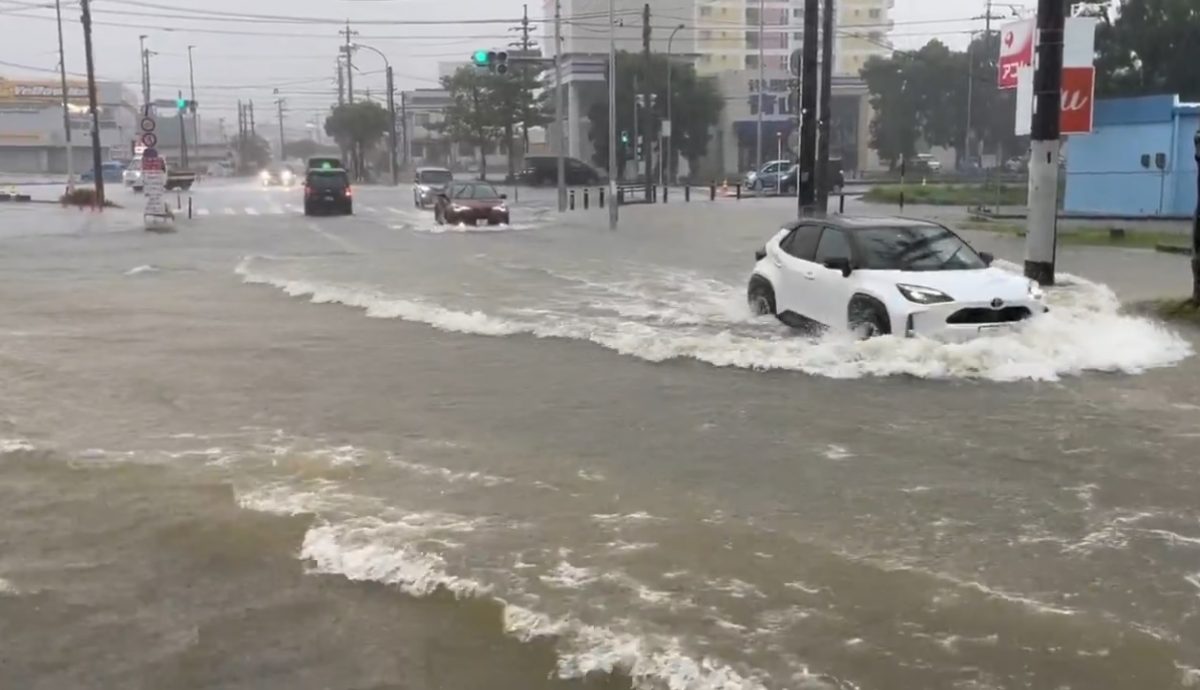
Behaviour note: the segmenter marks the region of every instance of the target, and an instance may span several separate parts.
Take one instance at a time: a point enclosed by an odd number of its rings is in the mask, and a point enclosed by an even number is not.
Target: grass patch
[[[1143,309],[1165,320],[1190,323],[1190,324],[1200,326],[1200,306],[1190,299],[1163,299],[1151,301],[1142,305]]]
[[[62,195],[59,200],[62,205],[67,206],[90,207],[95,205],[96,198],[95,189],[88,187],[82,187],[75,189],[68,193]],[[104,206],[107,208],[115,208],[116,204],[106,198]]]
[[[902,193],[906,204],[945,206],[973,206],[998,204],[1002,206],[1025,205],[1028,197],[1028,190],[1027,186],[1007,185],[1002,186],[971,184],[934,184],[920,185],[907,184],[905,185],[890,185],[873,187],[864,194],[863,201],[899,205]]]
[[[1185,246],[1189,241],[1188,237],[1175,233],[1147,230],[1126,230],[1123,236],[1114,235],[1109,228],[1104,227],[1060,228],[1058,234],[1059,245],[1070,246],[1091,246],[1123,248],[1157,249],[1160,245],[1175,246]],[[982,219],[972,219],[959,224],[962,229],[996,233],[1022,237],[1026,235],[1026,226],[1007,221],[993,221]]]

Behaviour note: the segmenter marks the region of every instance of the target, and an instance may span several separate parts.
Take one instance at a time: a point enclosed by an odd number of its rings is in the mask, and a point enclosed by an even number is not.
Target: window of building
[[[760,35],[756,32],[748,32],[745,33],[745,41],[747,48],[756,49],[759,47],[759,41]]]
[[[705,17],[711,16],[712,12],[712,7],[705,6],[700,8],[700,16]]]
[[[872,19],[877,19],[881,18],[882,14],[882,10],[878,9],[879,8],[869,9],[869,17]]]
[[[745,69],[756,69],[758,66],[758,55],[747,55],[745,58]]]
[[[876,31],[872,31],[869,35],[869,41],[876,44],[883,42],[884,36],[882,32]]]

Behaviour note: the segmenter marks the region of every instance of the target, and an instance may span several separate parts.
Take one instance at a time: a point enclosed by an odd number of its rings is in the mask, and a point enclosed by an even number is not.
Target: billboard
[[[62,89],[60,81],[26,81],[8,80],[0,78],[0,103],[27,103],[62,102]],[[73,82],[69,81],[67,85],[68,99],[81,102],[86,101],[88,95],[86,83],[77,81]]]
[[[1018,73],[1021,68],[1033,66],[1038,34],[1036,20],[1028,19],[1006,25],[1001,29],[1000,55],[998,62],[998,89],[1014,89],[1018,87]],[[1064,46],[1064,67],[1092,66],[1094,62],[1095,44],[1095,29],[1099,20],[1088,17],[1075,17],[1066,19]]]

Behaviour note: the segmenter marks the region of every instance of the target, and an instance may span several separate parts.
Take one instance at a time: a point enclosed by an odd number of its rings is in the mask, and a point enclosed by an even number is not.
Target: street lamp
[[[393,186],[398,185],[398,176],[396,156],[396,138],[395,123],[396,115],[395,111],[393,73],[392,67],[386,55],[379,49],[356,42],[352,47],[369,50],[380,56],[385,64],[386,76],[387,101],[389,117],[388,135],[389,143],[389,167]]]
[[[672,115],[672,103],[673,99],[672,82],[672,43],[677,32],[686,27],[681,23],[670,32],[667,44],[667,120],[670,131],[666,138],[664,164],[674,172],[673,141],[675,133]],[[660,165],[660,185],[662,182],[662,165]],[[675,177],[672,173],[671,181],[676,182]]]

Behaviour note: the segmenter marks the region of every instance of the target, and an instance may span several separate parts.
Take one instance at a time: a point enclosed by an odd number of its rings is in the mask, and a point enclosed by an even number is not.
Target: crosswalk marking
[[[402,214],[405,212],[404,211],[398,208],[394,207],[388,207],[388,210],[395,214]]]
[[[206,216],[210,213],[208,209],[202,208],[198,208],[200,209],[196,209],[196,215],[201,216]]]
[[[376,209],[372,207],[364,207],[363,211],[364,210],[368,213],[374,214],[378,212],[377,211]]]
[[[246,214],[249,215],[255,216],[260,215],[258,211],[250,207],[246,207],[245,210]]]
[[[295,204],[290,204],[290,203],[286,205],[287,210],[291,212],[301,212],[301,207]]]
[[[269,212],[276,215],[283,214],[284,212],[283,208],[276,205],[271,207]]]
[[[224,210],[225,215],[236,215],[236,210],[231,207],[226,207]]]

